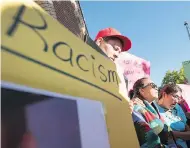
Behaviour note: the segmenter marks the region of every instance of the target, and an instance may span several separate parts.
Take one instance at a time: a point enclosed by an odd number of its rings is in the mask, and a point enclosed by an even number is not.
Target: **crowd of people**
[[[140,146],[143,148],[166,148],[164,147],[173,148],[186,148],[190,147],[190,113],[190,109],[188,105],[185,101],[182,96],[182,89],[177,85],[172,83],[164,85],[159,91],[157,86],[150,78],[146,77],[137,80],[134,85],[132,90],[128,91],[130,92],[123,96],[130,99],[129,103],[130,105],[132,117]],[[125,37],[120,32],[113,28],[107,28],[98,32],[98,33],[95,39],[96,43],[105,54],[109,58],[114,62],[115,62],[121,52],[130,50],[132,44],[129,38]],[[118,71],[118,75],[121,79],[121,87],[126,86],[125,84],[126,82],[122,74],[122,70]],[[125,89],[121,88],[122,92]],[[127,92],[126,90],[123,94]],[[118,66],[116,63],[116,67]]]

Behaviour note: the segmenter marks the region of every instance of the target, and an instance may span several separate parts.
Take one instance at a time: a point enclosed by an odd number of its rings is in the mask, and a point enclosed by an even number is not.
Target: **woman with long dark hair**
[[[134,123],[137,134],[138,139],[141,146],[142,147],[154,148],[159,147],[173,147],[173,148],[177,147],[173,138],[169,131],[169,130],[166,124],[164,124],[164,121],[160,115],[155,101],[158,97],[158,87],[148,78],[142,78],[138,80],[134,83],[133,90],[133,99],[131,99],[135,102],[134,105],[134,112],[138,112],[143,117],[144,121],[134,121]]]

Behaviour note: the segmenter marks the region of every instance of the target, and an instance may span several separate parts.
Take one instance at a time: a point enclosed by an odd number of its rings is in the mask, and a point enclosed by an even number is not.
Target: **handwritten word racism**
[[[27,15],[26,11],[27,7],[23,5],[21,5],[15,14],[13,18],[12,25],[11,23],[6,32],[9,37],[15,36],[18,33],[19,27],[23,26],[33,32],[36,36],[43,44],[43,48],[41,49],[44,53],[45,54],[52,54],[61,62],[67,63],[70,67],[71,68],[78,68],[82,71],[90,74],[97,79],[100,79],[102,82],[115,83],[118,85],[118,76],[116,72],[114,70],[108,69],[102,64],[104,63],[98,64],[98,61],[94,55],[86,54],[84,49],[84,53],[80,54],[75,53],[77,49],[73,49],[73,47],[67,43],[68,42],[58,40],[49,46],[48,42],[42,34],[42,31],[48,30],[48,22],[42,14],[42,12],[34,8],[33,9],[37,14],[40,18],[42,23],[39,23],[42,25],[31,23],[31,22],[28,17],[23,17]],[[30,43],[32,44],[27,46],[33,46],[31,45],[36,43],[34,43]],[[63,69],[61,70],[65,70],[67,69]]]

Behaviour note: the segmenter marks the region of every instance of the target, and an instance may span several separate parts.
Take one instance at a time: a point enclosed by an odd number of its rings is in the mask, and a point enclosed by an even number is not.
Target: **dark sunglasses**
[[[158,90],[158,86],[156,84],[152,83],[148,83],[148,84],[142,87],[142,88],[146,88],[146,87],[150,86],[154,89]]]

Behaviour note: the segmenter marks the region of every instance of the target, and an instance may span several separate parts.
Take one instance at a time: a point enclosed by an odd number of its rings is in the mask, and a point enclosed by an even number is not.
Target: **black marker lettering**
[[[94,77],[96,77],[94,69],[94,62],[95,58],[92,54],[91,56],[93,60],[92,64],[92,68]]]
[[[85,58],[88,63],[88,60],[86,56],[81,54],[77,56],[76,61],[77,64],[80,69],[87,72],[88,71],[90,70],[86,69],[85,69],[81,67],[80,62],[80,60],[83,56],[84,60]]]
[[[53,52],[56,56],[57,57],[61,60],[66,62],[69,61],[71,65],[72,66],[73,66],[72,59],[73,53],[72,49],[67,43],[63,42],[59,42],[55,44],[54,44],[53,48]],[[63,58],[57,54],[57,48],[60,46],[62,46],[60,45],[69,47],[69,57],[66,59]]]
[[[45,20],[39,11],[35,9],[37,13],[38,13],[41,18],[43,22],[43,25],[41,26],[35,26],[27,23],[22,20],[23,15],[26,9],[26,8],[23,4],[19,9],[17,14],[14,17],[14,22],[10,27],[7,32],[7,35],[12,36],[15,32],[18,27],[19,24],[22,24],[28,27],[34,31],[41,39],[44,43],[44,49],[43,49],[46,53],[48,49],[48,46],[44,38],[36,31],[37,29],[41,30],[45,30],[47,28],[47,24]]]
[[[100,75],[100,79],[104,82],[108,81],[107,80],[107,77],[106,76],[101,70],[102,67],[103,69],[105,68],[101,65],[99,65],[98,70],[99,68],[99,72],[106,78],[103,79]]]
[[[109,70],[108,69],[109,82],[111,82],[111,79],[114,83],[116,78],[117,85],[118,83],[117,73],[115,71]],[[112,79],[111,78],[112,75]]]

